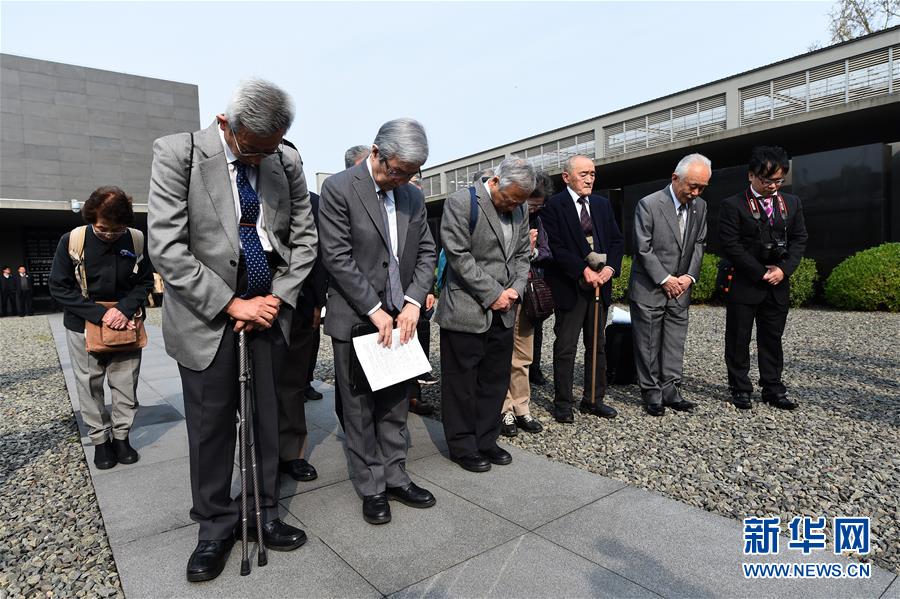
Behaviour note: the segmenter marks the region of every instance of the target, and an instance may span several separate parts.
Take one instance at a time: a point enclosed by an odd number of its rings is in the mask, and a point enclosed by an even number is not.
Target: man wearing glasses
[[[725,285],[726,311],[725,358],[732,403],[739,409],[751,409],[753,386],[749,377],[750,357],[749,348],[754,321],[756,325],[760,379],[763,400],[776,408],[790,410],[798,405],[788,397],[782,378],[783,362],[782,340],[789,307],[789,277],[799,265],[805,251],[807,236],[801,204],[797,196],[779,191],[791,166],[784,148],[761,146],[752,149],[749,164],[749,187],[723,201],[720,209],[719,234],[721,249],[731,280]]]
[[[409,439],[407,424],[408,406],[405,382],[374,392],[359,378],[350,379],[353,326],[370,323],[378,333],[380,344],[390,346],[395,323],[399,330],[400,344],[412,339],[434,281],[435,245],[428,227],[423,192],[409,182],[429,156],[425,129],[416,120],[403,118],[387,122],[379,129],[367,158],[355,166],[329,177],[322,186],[319,217],[320,257],[330,277],[325,332],[332,337],[337,391],[341,398],[349,475],[356,491],[363,498],[363,518],[371,524],[385,524],[391,520],[389,498],[420,509],[435,505],[434,495],[412,483],[405,469]]]
[[[234,530],[239,520],[239,503],[231,497],[238,399],[237,332],[247,333],[252,362],[259,463],[259,483],[263,530],[250,529],[251,539],[261,535],[268,549],[288,551],[305,543],[306,533],[278,519],[279,439],[276,385],[286,348],[292,313],[302,284],[315,261],[317,240],[301,158],[294,148],[282,146],[282,140],[295,114],[289,95],[275,85],[262,80],[249,80],[240,84],[226,110],[210,127],[192,134],[180,133],[155,140],[149,197],[148,252],[166,283],[166,300],[163,307],[163,332],[167,351],[178,363],[182,381],[188,438],[192,497],[191,518],[198,523],[199,541],[187,564],[187,580],[194,582],[213,579],[221,573],[234,542]]]

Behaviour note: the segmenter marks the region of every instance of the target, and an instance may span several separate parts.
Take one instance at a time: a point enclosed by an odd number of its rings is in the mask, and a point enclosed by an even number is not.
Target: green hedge
[[[815,285],[818,278],[818,274],[815,261],[809,258],[803,258],[795,271],[790,278],[790,307],[799,307],[808,303],[813,297],[815,293]]]
[[[824,287],[826,302],[839,309],[872,311],[881,310],[900,312],[900,243],[887,243],[882,245],[862,251],[846,259],[833,270],[827,280]]]
[[[621,271],[620,275],[612,280],[612,302],[626,302],[627,300],[626,294],[630,275],[632,260],[631,256],[623,256]]]

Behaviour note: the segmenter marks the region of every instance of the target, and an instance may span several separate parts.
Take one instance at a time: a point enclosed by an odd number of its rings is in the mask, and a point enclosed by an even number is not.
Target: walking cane
[[[591,404],[592,408],[596,407],[596,397],[595,393],[596,389],[597,367],[598,334],[600,306],[600,286],[593,287],[595,291],[594,304],[593,333],[592,353],[591,400]]]
[[[260,505],[257,461],[254,428],[254,419],[255,403],[252,388],[252,367],[244,331],[239,331],[239,352],[238,357],[240,392],[239,417],[240,421],[239,434],[240,449],[241,513],[242,556],[240,574],[245,577],[251,570],[248,554],[247,533],[248,535],[247,484],[246,475],[247,453],[250,450],[250,457],[256,521],[258,556],[258,563],[260,567],[267,565],[267,556],[263,536]]]

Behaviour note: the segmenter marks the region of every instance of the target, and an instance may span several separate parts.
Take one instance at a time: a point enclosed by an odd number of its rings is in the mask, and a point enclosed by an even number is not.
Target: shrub
[[[622,263],[621,272],[618,277],[614,278],[612,281],[612,302],[626,302],[627,300],[626,296],[632,262],[632,258],[629,256],[623,256]]]
[[[831,305],[840,309],[873,311],[874,310],[900,311],[900,243],[887,243],[859,252],[840,263],[830,274],[825,285],[825,299]]]
[[[702,260],[699,278],[691,291],[691,303],[701,304],[702,303],[710,303],[714,298],[716,290],[715,284],[719,257],[711,253],[705,253]]]
[[[790,278],[790,307],[799,307],[808,303],[812,298],[815,292],[815,284],[818,278],[818,274],[815,261],[809,258],[803,258],[795,271]]]

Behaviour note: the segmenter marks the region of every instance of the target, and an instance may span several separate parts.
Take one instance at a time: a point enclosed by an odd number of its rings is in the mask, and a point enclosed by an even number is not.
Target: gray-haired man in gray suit
[[[269,549],[292,550],[306,542],[304,532],[278,519],[278,409],[275,385],[284,356],[291,317],[302,284],[316,257],[316,233],[300,155],[281,143],[295,113],[289,96],[273,84],[255,79],[240,84],[227,108],[210,127],[198,132],[166,136],[155,141],[149,198],[148,253],[167,285],[163,313],[163,332],[167,351],[178,363],[182,381],[189,448],[192,498],[191,518],[198,522],[199,543],[187,563],[188,581],[211,580],[221,572],[234,541],[233,532],[239,517],[238,503],[230,495],[235,445],[235,416],[238,404],[237,331],[245,331],[252,356],[260,477],[260,507],[263,513],[263,531],[251,530],[251,537],[261,535]]]
[[[441,225],[441,238],[447,259],[447,276],[435,317],[440,327],[442,406],[442,419],[451,459],[467,470],[480,473],[489,470],[492,464],[505,465],[511,462],[511,455],[496,444],[501,425],[497,415],[501,410],[509,384],[514,343],[515,307],[524,293],[530,264],[529,218],[524,204],[535,188],[535,173],[530,163],[517,157],[508,157],[500,164],[491,178],[474,184],[477,206],[473,213],[470,189],[459,190],[446,199]]]
[[[678,411],[690,411],[696,404],[683,399],[679,391],[682,375],[684,345],[687,331],[691,289],[699,277],[707,233],[706,204],[700,196],[707,186],[711,175],[711,162],[701,154],[692,154],[683,158],[676,167],[669,186],[639,200],[635,210],[633,237],[634,256],[629,285],[629,299],[633,329],[635,362],[645,410],[652,416],[664,416],[666,406]]]
[[[367,387],[351,384],[350,375],[353,326],[363,324],[375,325],[382,345],[390,345],[394,322],[400,330],[400,343],[406,343],[415,336],[418,319],[434,280],[435,248],[427,223],[423,192],[408,183],[428,157],[428,142],[422,125],[413,119],[395,119],[384,124],[377,133],[368,157],[357,165],[329,177],[322,186],[319,218],[320,256],[330,276],[325,332],[332,337],[337,388],[341,398],[348,468],[355,490],[363,499],[363,518],[372,525],[390,522],[389,497],[416,508],[426,508],[436,504],[433,494],[413,484],[405,469],[408,446],[406,381],[373,393]]]

